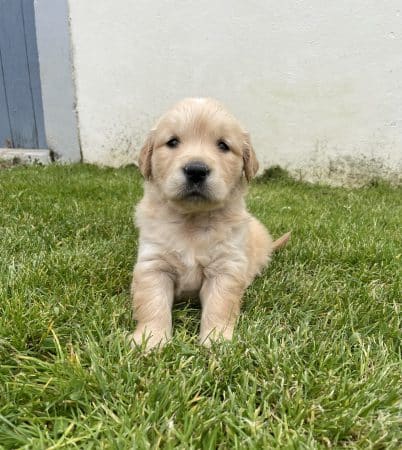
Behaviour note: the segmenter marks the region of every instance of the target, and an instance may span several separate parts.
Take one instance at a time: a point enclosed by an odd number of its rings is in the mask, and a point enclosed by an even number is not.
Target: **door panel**
[[[4,84],[0,91],[0,112],[2,116],[0,120],[0,146],[10,146],[16,148],[35,148],[46,147],[40,86],[39,69],[35,30],[33,0],[0,0],[0,54],[3,77],[0,81]],[[4,109],[7,110],[9,130],[7,129]],[[3,100],[1,93],[2,89],[5,94]]]

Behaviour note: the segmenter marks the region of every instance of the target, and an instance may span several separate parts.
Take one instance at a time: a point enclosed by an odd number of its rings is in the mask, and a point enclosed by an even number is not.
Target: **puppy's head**
[[[242,184],[245,178],[248,182],[258,171],[258,163],[247,132],[243,129],[237,120],[232,116],[216,100],[191,98],[182,101],[161,117],[149,134],[140,154],[139,166],[144,177],[156,185],[165,199],[178,204],[183,208],[192,210],[213,208],[227,200],[235,189]]]

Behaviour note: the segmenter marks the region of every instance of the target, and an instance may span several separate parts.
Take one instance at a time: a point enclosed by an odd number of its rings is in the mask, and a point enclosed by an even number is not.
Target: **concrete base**
[[[0,148],[0,163],[6,163],[6,165],[29,164],[40,164],[45,165],[51,163],[50,151],[46,149],[18,149]]]

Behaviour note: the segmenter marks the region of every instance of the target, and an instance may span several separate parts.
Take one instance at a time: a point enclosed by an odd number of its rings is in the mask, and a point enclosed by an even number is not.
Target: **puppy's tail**
[[[291,236],[291,232],[288,232],[273,242],[273,251],[276,251],[282,248],[286,245],[289,240]]]

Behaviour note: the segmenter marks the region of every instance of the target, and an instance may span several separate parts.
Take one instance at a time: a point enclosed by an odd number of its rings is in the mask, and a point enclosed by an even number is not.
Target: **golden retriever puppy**
[[[199,296],[202,307],[200,342],[206,345],[220,337],[231,339],[245,289],[267,263],[274,249],[287,243],[287,234],[274,243],[264,226],[247,212],[244,199],[247,184],[258,171],[258,163],[247,133],[233,116],[228,113],[218,101],[207,98],[190,98],[182,101],[161,117],[149,134],[139,156],[139,167],[145,179],[144,195],[136,210],[136,224],[140,231],[137,263],[134,269],[132,290],[134,315],[138,325],[130,338],[136,346],[146,340],[147,349],[166,343],[172,336],[172,306],[175,298]]]

